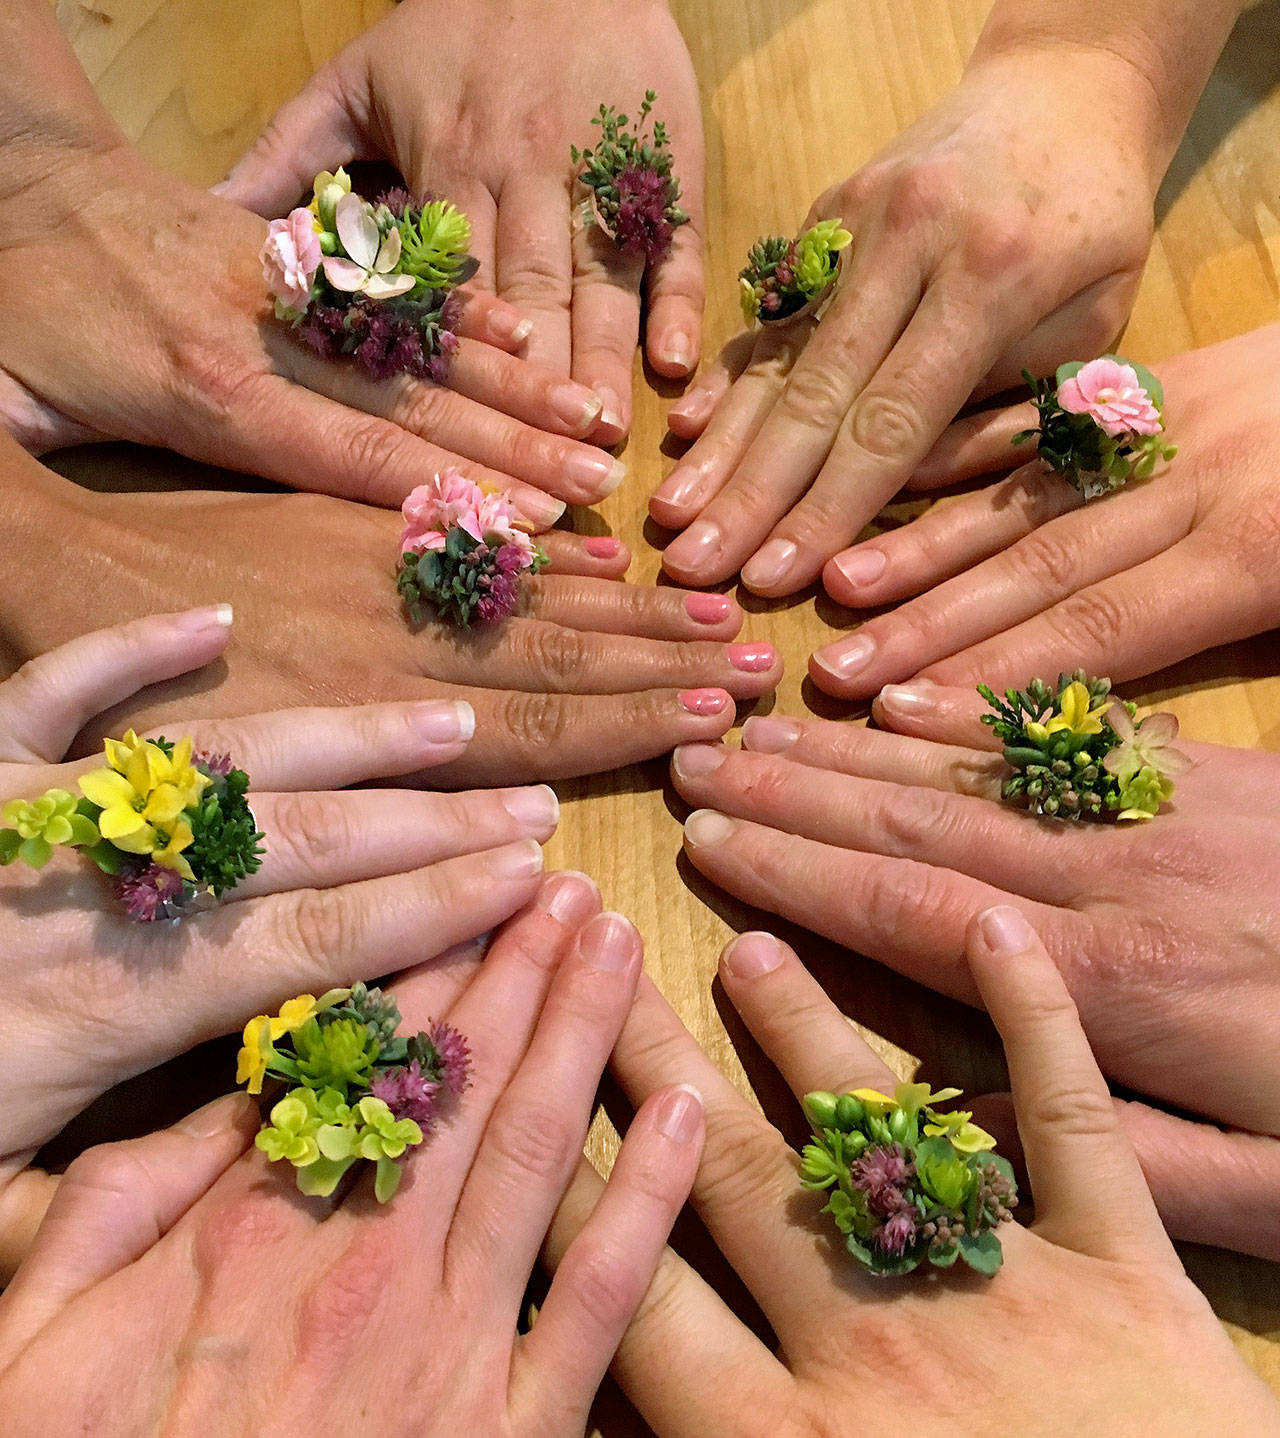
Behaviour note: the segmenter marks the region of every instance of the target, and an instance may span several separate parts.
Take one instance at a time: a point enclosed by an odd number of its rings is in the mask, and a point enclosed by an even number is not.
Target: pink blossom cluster
[[[308,208],[296,208],[285,218],[271,221],[261,255],[264,279],[274,298],[286,309],[303,310],[309,303],[312,285],[323,258],[313,215]]]
[[[536,551],[530,536],[520,527],[509,497],[501,492],[487,492],[455,469],[446,469],[409,493],[402,507],[405,526],[400,543],[400,552],[424,553],[444,550],[450,530],[460,528],[478,543],[502,550],[517,550],[520,562],[513,567],[513,557],[509,556],[499,564],[509,574],[532,565]]]
[[[1067,412],[1087,415],[1109,436],[1116,438],[1128,435],[1151,436],[1160,433],[1163,427],[1160,412],[1132,366],[1104,357],[1084,364],[1078,372],[1059,386],[1057,393],[1058,404]]]

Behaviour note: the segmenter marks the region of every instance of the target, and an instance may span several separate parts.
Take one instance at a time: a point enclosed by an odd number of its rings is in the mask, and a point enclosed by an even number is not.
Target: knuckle
[[[306,969],[325,976],[335,968],[335,957],[350,955],[354,950],[354,922],[349,900],[342,890],[318,890],[308,889],[284,896],[276,911],[279,940],[285,952],[294,954]]]
[[[1022,1100],[1021,1106],[1026,1126],[1049,1130],[1059,1137],[1093,1137],[1113,1133],[1118,1127],[1118,1119],[1111,1099],[1105,1092],[1065,1082],[1042,1082],[1034,1092]]]
[[[865,391],[849,414],[848,422],[851,438],[860,449],[880,460],[888,461],[923,449],[927,438],[922,413],[907,393],[888,394],[877,390]]]
[[[456,397],[449,391],[424,383],[418,383],[407,387],[406,392],[393,411],[394,422],[409,431],[424,437],[429,436],[446,420]]]
[[[507,429],[502,446],[502,466],[509,474],[533,477],[559,473],[563,467],[565,449],[562,442],[530,426],[514,423]]]
[[[781,1136],[752,1112],[735,1108],[731,1111],[708,1109],[707,1114],[707,1139],[697,1182],[700,1203],[726,1213],[753,1210],[780,1194],[780,1173],[794,1173],[794,1158]]]
[[[381,1233],[361,1233],[344,1248],[337,1261],[323,1270],[319,1277],[301,1297],[295,1316],[297,1361],[302,1367],[326,1365],[334,1352],[350,1348],[367,1329],[370,1314],[376,1312],[388,1282],[395,1277],[396,1252]]]
[[[255,1201],[237,1197],[218,1202],[215,1206],[198,1214],[193,1253],[197,1271],[207,1279],[212,1279],[238,1259],[246,1258],[256,1266],[265,1253],[278,1252],[293,1233],[294,1216],[288,1212],[288,1205]]]
[[[1111,648],[1119,637],[1135,628],[1131,605],[1105,584],[1069,596],[1057,606],[1056,622],[1068,647],[1068,655],[1090,648],[1105,652]]]
[[[68,1186],[74,1185],[75,1189],[102,1197],[123,1197],[134,1193],[146,1177],[145,1169],[135,1156],[128,1143],[111,1143],[92,1148],[75,1159],[66,1172],[63,1183]]]
[[[969,233],[962,249],[962,263],[968,272],[978,278],[991,279],[1024,269],[1035,250],[1029,212],[997,214],[977,214],[970,222]]]
[[[889,853],[908,857],[938,842],[942,832],[953,825],[954,814],[944,795],[935,790],[918,787],[904,787],[879,802],[875,819]]]
[[[391,492],[390,485],[398,457],[398,445],[393,428],[382,420],[355,420],[345,423],[332,442],[347,477],[345,493],[348,498],[365,501],[372,501]]]
[[[850,512],[844,496],[824,485],[813,488],[788,518],[788,526],[791,536],[803,548],[814,548],[823,553],[830,551],[834,539],[842,544],[851,527]]]
[[[889,182],[885,213],[886,222],[895,229],[909,229],[940,218],[951,208],[957,197],[956,173],[953,162],[931,158],[898,169]]]
[[[975,750],[974,752],[944,759],[941,772],[942,782],[960,793],[985,798],[998,798],[1006,770],[1003,758],[998,754],[985,754]]]
[[[524,640],[531,665],[543,681],[560,688],[578,675],[588,658],[588,646],[585,636],[579,631],[555,624],[530,625],[524,629]]]
[[[253,404],[263,376],[248,366],[243,356],[223,343],[199,335],[178,337],[174,342],[174,365],[172,371],[180,391],[179,400],[200,414],[205,422],[221,428],[235,428],[239,416]]]
[[[1037,529],[1026,535],[1007,552],[1006,559],[1019,581],[1030,584],[1036,593],[1069,594],[1080,574],[1079,556],[1055,537],[1050,529]]]
[[[520,751],[530,751],[536,754],[544,754],[555,747],[565,736],[570,722],[570,714],[567,696],[549,693],[533,694],[515,693],[508,696],[501,707],[500,716],[501,726],[514,740]]]
[[[900,938],[919,932],[923,925],[932,924],[943,910],[946,898],[941,871],[921,862],[909,861],[880,868],[870,880],[866,903],[867,920],[872,933]]]
[[[837,360],[830,364],[798,364],[788,378],[781,404],[786,415],[815,428],[833,430],[837,428],[848,410],[849,398],[843,376],[844,366]]]
[[[294,857],[304,865],[335,856],[356,853],[359,848],[358,836],[354,833],[349,808],[338,793],[300,793],[279,795],[274,804],[273,849],[287,847]]]
[[[580,1239],[573,1251],[572,1270],[568,1277],[577,1302],[593,1325],[604,1331],[615,1329],[631,1315],[644,1295],[644,1277],[636,1272],[634,1259],[625,1246],[617,1241]]]
[[[548,1184],[562,1179],[576,1161],[582,1146],[577,1125],[571,1121],[564,1109],[555,1107],[548,1099],[526,1100],[522,1102],[507,1103],[495,1114],[486,1133],[485,1144],[502,1168],[525,1179]]]

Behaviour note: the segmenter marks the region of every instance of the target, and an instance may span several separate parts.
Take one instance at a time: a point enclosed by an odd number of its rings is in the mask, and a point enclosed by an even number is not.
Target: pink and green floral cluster
[[[739,273],[740,296],[743,313],[748,325],[756,321],[771,322],[787,319],[823,294],[836,279],[840,252],[851,243],[852,236],[839,219],[823,220],[793,240],[780,236],[763,237],[751,248],[747,264]]]
[[[473,275],[478,263],[467,253],[471,230],[467,216],[446,200],[432,199],[420,204],[403,189],[387,191],[373,204],[352,191],[350,177],[341,169],[316,176],[312,203],[272,222],[261,255],[265,280],[274,299],[277,317],[288,322],[300,340],[325,357],[351,356],[376,380],[401,372],[442,382],[457,341],[455,332],[460,301],[453,291]]]
[[[1080,671],[1059,675],[1056,687],[1034,678],[1023,690],[1008,689],[1002,699],[986,684],[977,689],[994,711],[981,717],[1004,746],[1004,757],[1012,771],[1002,790],[1004,798],[1025,803],[1033,814],[1070,820],[1114,814],[1124,821],[1151,819],[1174,794],[1174,777],[1187,769],[1191,760],[1173,746],[1178,734],[1177,716],[1163,711],[1138,721],[1134,705],[1111,698],[1109,678],[1094,678]]]
[[[332,990],[317,998],[307,993],[285,1003],[276,1016],[258,1015],[245,1026],[236,1077],[253,1094],[260,1094],[268,1075],[292,1085],[273,1105],[254,1143],[272,1162],[285,1161],[295,1166],[298,1190],[310,1196],[329,1196],[351,1167],[362,1161],[375,1165],[374,1193],[380,1203],[390,1200],[400,1182],[402,1161],[411,1149],[421,1146],[449,1102],[463,1092],[469,1081],[470,1058],[466,1040],[447,1024],[436,1022],[409,1038],[396,1034],[402,1017],[391,994],[360,983]]]
[[[820,1091],[807,1094],[803,1102],[814,1133],[801,1158],[800,1177],[805,1188],[830,1192],[823,1211],[831,1215],[851,1255],[878,1277],[906,1273],[925,1262],[945,1269],[960,1260],[989,1277],[1001,1266],[1002,1248],[995,1230],[1008,1219],[1017,1203],[1015,1178],[1008,1162],[992,1152],[996,1142],[963,1111],[941,1111],[935,1106],[958,1097],[961,1090],[948,1088],[933,1093],[928,1084],[897,1084],[893,1098],[870,1088],[839,1094]]]
[[[402,505],[405,527],[401,537],[397,586],[417,623],[424,608],[461,627],[498,622],[517,608],[523,576],[540,571],[549,561],[519,521],[507,495],[481,486],[450,468],[413,490]]]
[[[657,96],[647,90],[636,125],[629,131],[630,117],[602,104],[592,123],[600,128],[600,141],[594,148],[571,147],[571,161],[578,169],[578,179],[590,192],[584,215],[585,223],[597,222],[623,254],[656,262],[668,251],[676,228],[688,222],[689,217],[678,205],[680,185],[673,173],[667,132],[663,122],[654,122],[651,137],[644,130]]]
[[[1054,380],[1038,380],[1024,370],[1039,418],[1038,426],[1013,436],[1015,446],[1037,436],[1039,457],[1090,500],[1120,488],[1130,480],[1149,477],[1158,462],[1171,460],[1178,450],[1163,440],[1163,389],[1158,379],[1143,366],[1113,354],[1092,361],[1067,363],[1058,368]]]

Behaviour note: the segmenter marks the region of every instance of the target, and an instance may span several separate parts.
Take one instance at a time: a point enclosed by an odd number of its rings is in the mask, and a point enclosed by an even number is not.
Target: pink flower
[[[271,221],[261,254],[264,278],[273,296],[285,307],[300,310],[308,305],[313,280],[322,258],[319,240],[314,228],[314,218],[308,209],[296,208],[285,218]]]
[[[1179,726],[1176,716],[1169,712],[1160,712],[1150,715],[1136,726],[1125,705],[1116,702],[1107,712],[1106,721],[1122,742],[1104,756],[1103,765],[1108,772],[1118,776],[1131,775],[1149,767],[1162,777],[1170,777],[1184,772],[1192,765],[1190,758],[1172,745],[1178,736]]]
[[[441,1087],[440,1083],[424,1075],[417,1060],[413,1060],[406,1066],[400,1066],[378,1072],[370,1083],[370,1089],[374,1096],[384,1101],[397,1119],[413,1119],[426,1133],[430,1130],[435,1114],[437,1096]]]
[[[910,1209],[902,1209],[890,1216],[873,1237],[882,1251],[894,1257],[900,1257],[909,1245],[915,1241],[917,1232],[915,1216]]]
[[[1059,386],[1057,396],[1059,405],[1066,411],[1089,416],[1111,437],[1159,434],[1162,428],[1160,413],[1132,366],[1105,357],[1091,361]]]
[[[371,206],[358,195],[349,192],[338,201],[335,211],[335,227],[346,256],[328,256],[323,261],[326,278],[335,289],[352,294],[362,293],[375,300],[384,300],[407,293],[416,283],[414,276],[393,273],[401,257],[402,243],[399,229],[392,227],[384,236],[380,231]]]
[[[418,553],[443,550],[450,530],[458,526],[479,544],[493,537],[498,545],[515,547],[531,562],[535,551],[530,536],[519,528],[509,497],[501,492],[486,493],[479,486],[453,468],[439,473],[410,493],[401,509],[407,524],[401,538],[400,553],[411,551]]]

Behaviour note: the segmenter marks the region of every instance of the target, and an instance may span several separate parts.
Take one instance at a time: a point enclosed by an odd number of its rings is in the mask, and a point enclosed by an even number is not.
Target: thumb
[[[172,1127],[138,1139],[91,1148],[74,1161],[61,1180],[27,1256],[0,1303],[4,1318],[0,1343],[0,1369],[58,1313],[80,1295],[128,1266],[148,1251],[248,1148],[259,1125],[258,1107],[246,1094],[238,1093],[215,1100]]]
[[[317,173],[371,157],[364,133],[369,111],[368,76],[353,91],[345,70],[328,65],[311,78],[297,96],[285,103],[268,121],[261,134],[232,169],[226,180],[212,187],[212,192],[270,219],[284,214],[310,191]]]

